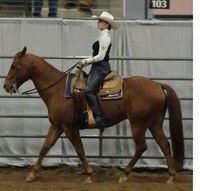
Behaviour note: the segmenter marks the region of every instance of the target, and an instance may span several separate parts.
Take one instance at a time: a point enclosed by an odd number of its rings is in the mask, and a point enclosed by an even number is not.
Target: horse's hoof
[[[88,176],[84,182],[87,183],[92,183],[91,177],[89,175],[89,178]]]
[[[35,181],[36,180],[36,176],[31,173],[30,173],[25,180],[27,183],[30,183]]]
[[[123,183],[127,181],[128,179],[126,175],[124,175],[120,177],[119,182],[119,183]]]
[[[87,171],[88,175],[90,175],[95,171],[91,168],[89,168]]]
[[[169,177],[169,178],[166,183],[169,184],[173,184],[174,182],[174,177]]]

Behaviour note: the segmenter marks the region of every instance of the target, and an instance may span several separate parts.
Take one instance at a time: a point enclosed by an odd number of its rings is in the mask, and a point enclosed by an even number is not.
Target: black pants
[[[104,128],[105,124],[103,113],[100,104],[97,94],[101,88],[103,84],[105,76],[110,72],[110,66],[108,62],[106,61],[102,61],[104,62],[92,64],[93,65],[90,71],[87,83],[87,86],[86,86],[84,91],[85,97],[88,103],[92,110],[94,118],[96,122],[96,127],[102,129]]]

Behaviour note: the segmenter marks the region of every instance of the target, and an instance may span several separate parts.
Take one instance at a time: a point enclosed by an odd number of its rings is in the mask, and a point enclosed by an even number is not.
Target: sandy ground
[[[28,174],[30,170],[29,168],[18,168],[14,167],[0,168],[0,191],[192,191],[193,176],[191,171],[185,171],[177,173],[176,179],[174,184],[167,184],[165,183],[168,177],[168,173],[164,171],[159,171],[135,170],[131,173],[127,182],[121,184],[117,183],[119,178],[122,173],[122,170],[113,167],[111,168],[105,168],[96,166],[92,166],[95,171],[92,179],[93,183],[85,183],[86,175],[80,174],[81,168],[79,167],[61,166],[63,167],[49,168],[42,169],[38,175],[37,181],[30,183],[26,183],[25,179]]]

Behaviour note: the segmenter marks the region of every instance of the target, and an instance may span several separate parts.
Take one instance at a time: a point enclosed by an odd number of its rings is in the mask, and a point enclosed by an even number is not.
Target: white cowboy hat
[[[113,28],[115,31],[118,27],[115,21],[114,22],[114,18],[110,13],[106,12],[102,12],[102,14],[98,17],[96,18],[99,19],[103,20],[107,22],[111,25],[112,30]]]

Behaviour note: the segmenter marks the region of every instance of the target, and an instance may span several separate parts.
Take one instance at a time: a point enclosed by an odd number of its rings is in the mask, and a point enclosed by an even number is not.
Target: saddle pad
[[[120,99],[123,95],[123,91],[121,88],[121,91],[117,93],[104,95],[100,96],[102,100],[103,99],[105,100],[114,99]]]
[[[70,73],[71,74],[67,75],[66,84],[65,86],[64,97],[72,97],[71,90],[71,82],[75,75],[76,74]]]

